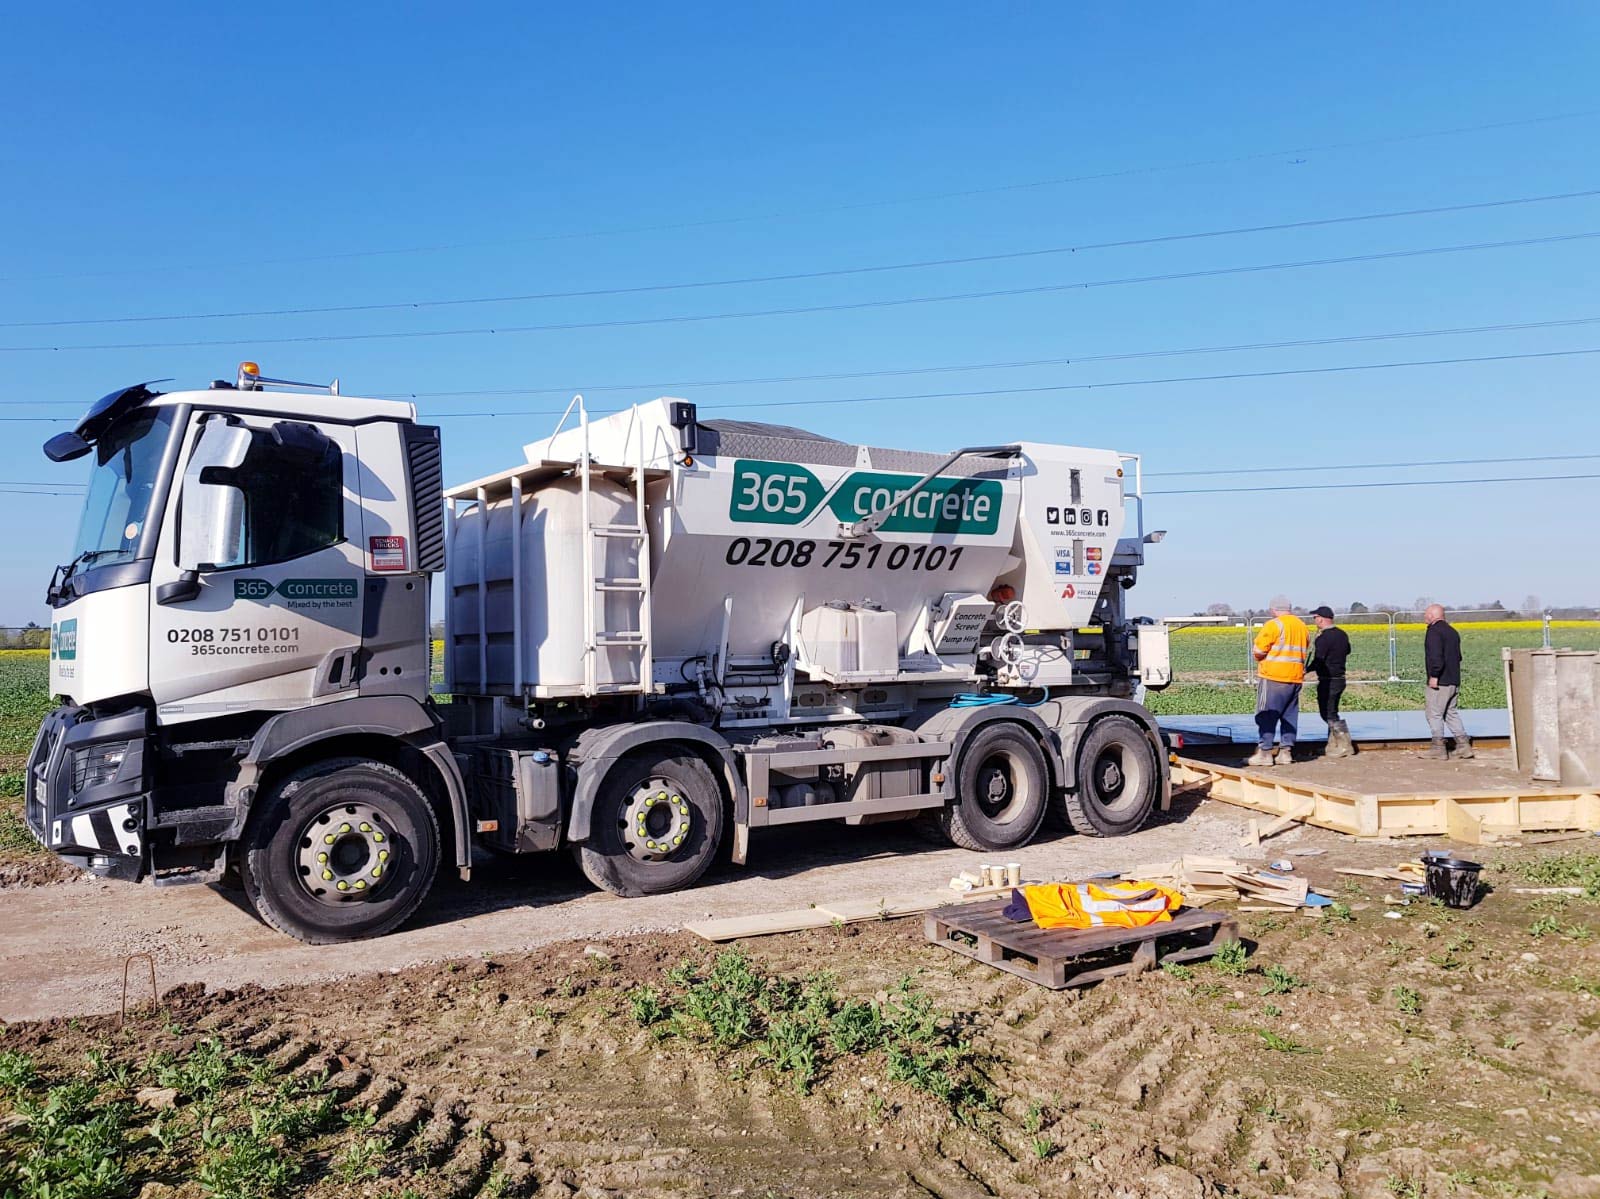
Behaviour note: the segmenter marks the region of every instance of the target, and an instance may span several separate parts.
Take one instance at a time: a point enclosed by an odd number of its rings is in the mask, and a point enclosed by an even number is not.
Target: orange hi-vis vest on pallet
[[[1021,889],[1034,923],[1041,929],[1107,926],[1133,928],[1171,920],[1171,912],[1182,906],[1183,898],[1179,892],[1153,883],[1130,881],[1119,882],[1029,885]]]

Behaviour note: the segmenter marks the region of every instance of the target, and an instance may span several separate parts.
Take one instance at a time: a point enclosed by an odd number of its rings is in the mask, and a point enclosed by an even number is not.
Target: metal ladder
[[[636,407],[633,412],[636,447],[632,472],[635,491],[636,524],[595,524],[592,512],[592,460],[586,408],[581,395],[575,396],[561,422],[577,406],[582,448],[579,464],[581,514],[583,526],[584,692],[586,696],[648,692],[652,686],[653,660],[651,632],[650,548],[645,516],[644,428]],[[638,597],[637,630],[608,630],[599,628],[596,607],[608,594],[626,594]],[[637,578],[606,577],[598,568],[596,551],[612,540],[630,541],[637,547]],[[638,683],[598,682],[596,669],[601,651],[624,647],[637,653]]]

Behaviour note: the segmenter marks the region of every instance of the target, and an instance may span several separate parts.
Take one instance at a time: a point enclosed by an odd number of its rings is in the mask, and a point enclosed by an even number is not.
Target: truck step
[[[618,578],[619,579],[598,579],[595,583],[595,590],[602,592],[643,593],[645,589],[642,580]]]
[[[624,647],[643,648],[646,644],[642,634],[638,633],[623,633],[601,632],[596,634],[594,644],[598,646]]]
[[[591,525],[590,532],[596,536],[603,537],[635,539],[643,539],[644,531],[642,527],[634,525]]]

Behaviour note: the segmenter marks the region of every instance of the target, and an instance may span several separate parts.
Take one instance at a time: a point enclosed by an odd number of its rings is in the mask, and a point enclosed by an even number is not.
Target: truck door
[[[291,708],[342,694],[352,686],[361,641],[364,563],[358,463],[354,431],[350,427],[247,414],[198,413],[193,419],[163,524],[151,577],[150,690],[163,723],[237,711]]]

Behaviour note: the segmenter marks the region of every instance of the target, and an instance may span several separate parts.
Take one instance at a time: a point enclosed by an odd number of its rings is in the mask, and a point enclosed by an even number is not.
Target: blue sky
[[[348,6],[33,6],[8,12],[0,53],[9,118],[0,137],[0,324],[622,288],[973,256],[1599,189],[1598,12],[1581,4],[1202,8],[1014,5]],[[969,300],[742,319],[666,322],[660,318],[901,299],[1600,232],[1600,197],[812,280],[420,310],[0,329],[0,481],[82,481],[82,463],[52,467],[36,449],[58,418],[118,385],[159,376],[198,386],[255,357],[271,375],[342,379],[349,394],[525,389],[542,394],[421,398],[425,413],[506,412],[508,416],[442,419],[451,481],[507,467],[578,387],[600,408],[671,392],[715,413],[781,421],[872,444],[931,449],[1014,437],[1142,452],[1152,489],[1600,471],[1600,460],[1308,474],[1172,477],[1174,471],[1600,452],[1595,355],[1029,393],[1027,388],[1600,348],[1600,324],[1335,345],[805,382],[661,386],[655,384],[955,366],[1599,317],[1600,239]],[[1171,530],[1140,580],[1138,607],[1157,616],[1225,601],[1258,606],[1279,589],[1306,603],[1444,598],[1597,602],[1594,519],[1600,479],[1492,486],[1150,497],[1148,523]],[[0,624],[44,618],[42,591],[76,524],[74,499],[1,493]],[[662,323],[545,332],[273,344],[272,338],[627,321]],[[1002,395],[783,407],[761,405],[998,388]],[[227,345],[101,350],[86,345],[204,340]]]

